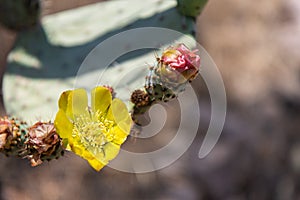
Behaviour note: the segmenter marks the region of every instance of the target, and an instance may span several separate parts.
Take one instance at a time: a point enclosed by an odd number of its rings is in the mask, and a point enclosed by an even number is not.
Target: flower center
[[[114,124],[114,122],[110,120],[106,119],[100,111],[95,112],[89,111],[89,114],[77,116],[74,120],[74,126],[73,130],[72,135],[75,139],[77,136],[80,141],[80,142],[86,149],[93,150],[93,153],[96,154],[100,151],[102,151],[105,144],[113,140],[113,135],[110,131]]]

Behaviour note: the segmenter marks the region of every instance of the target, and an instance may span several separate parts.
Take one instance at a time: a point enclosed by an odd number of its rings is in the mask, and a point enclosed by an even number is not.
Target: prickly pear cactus
[[[78,73],[83,62],[93,48],[115,35],[124,31],[144,27],[161,27],[180,32],[184,36],[160,45],[164,48],[175,42],[181,42],[187,44],[192,48],[195,44],[192,34],[193,34],[194,23],[192,19],[188,19],[181,15],[176,8],[177,4],[175,0],[164,1],[160,0],[131,0],[129,1],[107,1],[47,16],[42,19],[42,26],[22,33],[19,37],[14,49],[10,54],[8,67],[4,79],[4,99],[7,112],[11,115],[31,122],[54,119],[57,109],[57,103],[59,96],[63,91],[77,87],[89,88],[88,83],[94,80],[99,80],[99,73],[103,76],[98,84],[110,85],[114,87],[118,98],[127,101],[129,106],[131,92],[144,86],[148,68],[147,63],[152,63],[155,59],[156,49],[134,55],[125,55],[109,68],[101,68],[102,58],[89,63],[95,67],[82,73]],[[117,45],[119,49],[126,49],[136,41],[132,41],[123,41]],[[107,49],[108,55],[113,52]]]
[[[193,17],[197,17],[202,11],[208,0],[177,0],[178,4],[178,9],[183,15]]]

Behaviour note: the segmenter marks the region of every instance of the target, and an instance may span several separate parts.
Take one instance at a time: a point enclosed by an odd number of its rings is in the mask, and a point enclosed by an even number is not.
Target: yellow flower
[[[119,99],[112,99],[111,92],[107,88],[98,86],[93,89],[91,93],[91,107],[88,106],[88,99],[86,91],[83,89],[78,89],[66,91],[61,94],[59,101],[59,110],[55,119],[55,126],[61,138],[63,138],[67,145],[67,149],[71,150],[78,155],[87,160],[94,169],[98,171],[106,165],[111,160],[117,156],[121,145],[126,139],[130,131],[131,123],[131,119],[125,104]]]

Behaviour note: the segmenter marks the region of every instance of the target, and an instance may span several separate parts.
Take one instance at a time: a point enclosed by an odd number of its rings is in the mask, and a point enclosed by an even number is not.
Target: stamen
[[[90,111],[90,115],[81,115],[76,118],[75,119],[73,123],[74,123],[74,127],[72,135],[75,139],[76,135],[80,141],[80,142],[85,148],[90,149],[92,150],[94,154],[96,154],[100,152],[103,153],[103,149],[105,144],[112,141],[114,139],[113,134],[110,133],[111,128],[114,126],[114,122],[105,118],[105,116],[99,111],[96,112]]]

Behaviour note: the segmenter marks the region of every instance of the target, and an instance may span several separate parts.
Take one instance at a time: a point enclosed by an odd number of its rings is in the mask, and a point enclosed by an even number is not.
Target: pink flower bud
[[[160,60],[161,64],[161,69],[157,70],[161,73],[160,74],[173,81],[180,83],[193,80],[197,75],[200,67],[200,59],[199,55],[197,55],[195,51],[192,51],[187,48],[184,44],[178,44],[178,45],[174,47],[170,47],[166,50],[164,51]]]

